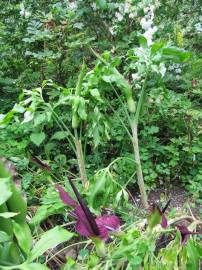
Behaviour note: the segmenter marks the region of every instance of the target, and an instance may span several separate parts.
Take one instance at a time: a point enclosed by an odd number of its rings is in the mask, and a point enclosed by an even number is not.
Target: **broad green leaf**
[[[3,212],[5,213],[0,213],[0,217],[6,218],[7,219],[15,216],[19,214],[18,213],[8,212]]]
[[[152,53],[155,54],[159,51],[161,51],[161,50],[165,44],[165,42],[161,41],[160,42],[156,42],[152,45],[151,50]]]
[[[105,185],[107,180],[106,174],[107,173],[103,172],[102,173],[98,175],[97,174],[95,179],[96,183],[93,187],[93,190],[91,192],[90,199],[93,204],[93,200],[97,197],[96,196],[99,194],[103,192],[104,192]]]
[[[45,253],[48,249],[53,248],[62,243],[68,241],[73,237],[73,233],[70,232],[58,226],[56,226],[43,234],[40,239],[35,245],[33,248],[29,257],[29,260],[30,262],[34,260]]]
[[[8,265],[13,265],[11,264],[18,265],[22,263],[22,259],[23,257],[21,252],[19,248],[16,243],[13,242],[15,241],[11,241],[9,242],[5,242],[3,247],[4,248],[0,249],[0,264],[2,264],[2,262]],[[0,267],[1,270],[3,269],[5,269]],[[17,269],[16,267],[15,269]]]
[[[0,120],[0,125],[7,125],[13,117],[14,113],[14,111],[10,110],[12,111],[10,111],[5,115],[1,115]]]
[[[96,2],[98,6],[102,9],[105,9],[107,6],[107,1],[105,0],[97,0]]]
[[[166,47],[168,48],[163,48],[162,51],[163,56],[165,59],[166,60],[171,60],[175,62],[181,62],[185,61],[189,59],[191,55],[191,53],[185,51],[179,48],[173,47]]]
[[[26,123],[31,121],[34,117],[34,113],[30,111],[26,111],[24,114],[24,119],[22,123]]]
[[[9,178],[0,178],[0,189],[1,193],[0,200],[0,205],[2,205],[4,203],[11,197],[12,193],[10,190],[10,188],[8,184]]]
[[[35,145],[39,146],[44,140],[46,136],[44,132],[39,132],[41,133],[32,133],[30,137],[30,139]]]
[[[100,96],[99,90],[96,88],[92,88],[94,89],[90,89],[90,93],[93,97],[99,101],[103,101],[102,100]]]
[[[6,232],[2,231],[0,231],[0,243],[3,243],[11,240],[12,236],[8,235]]]
[[[60,200],[59,202],[55,202],[57,203],[43,205],[38,208],[36,213],[34,217],[32,219],[30,224],[34,226],[37,226],[44,220],[48,217],[55,214],[60,213],[63,208],[64,210],[64,205]]]
[[[159,210],[155,207],[152,212],[148,218],[148,224],[151,229],[152,229],[157,225],[161,223],[161,220],[162,218],[159,212]]]
[[[13,110],[14,112],[23,113],[25,112],[25,108],[22,106],[18,104],[15,104],[13,108]]]
[[[23,251],[28,255],[30,251],[32,244],[32,237],[30,229],[27,223],[18,223],[14,221],[13,222],[13,228],[15,236],[18,242],[18,244]]]
[[[44,113],[39,113],[35,115],[34,120],[34,126],[37,126],[43,123],[46,119],[46,114]]]
[[[47,266],[37,263],[31,263],[29,264],[25,264],[23,265],[18,269],[23,270],[50,270]]]
[[[68,133],[64,131],[57,131],[59,132],[55,132],[51,138],[51,140],[62,140],[68,137]]]
[[[80,100],[78,108],[78,114],[82,120],[86,120],[87,116],[87,115],[85,107],[85,101],[83,98],[81,99]]]
[[[187,265],[187,269],[193,270],[198,269],[199,265],[200,255],[195,245],[193,240],[189,240],[186,244],[187,255],[188,259]]]

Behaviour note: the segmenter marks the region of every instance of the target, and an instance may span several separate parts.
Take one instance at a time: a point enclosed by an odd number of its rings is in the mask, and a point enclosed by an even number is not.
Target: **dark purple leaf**
[[[77,198],[82,209],[85,214],[86,218],[88,221],[94,234],[98,236],[99,234],[99,229],[97,225],[93,215],[87,206],[77,189],[71,180],[70,178],[69,180],[70,184]]]
[[[56,188],[58,191],[60,195],[61,200],[68,205],[74,207],[75,209],[69,214],[77,220],[76,225],[76,231],[81,235],[87,237],[92,237],[97,236],[106,241],[107,240],[109,239],[109,232],[117,230],[120,226],[120,219],[116,216],[105,215],[98,217],[95,219],[82,198],[78,191],[74,185],[70,179],[70,183],[75,194],[79,202],[79,204],[74,200],[70,197],[70,196],[60,185],[56,184]],[[96,224],[91,224],[94,222]]]
[[[76,230],[80,235],[87,237],[97,236],[92,229],[92,227],[87,218],[83,210],[79,204],[76,208],[75,213],[77,217]]]
[[[56,184],[55,186],[57,190],[59,193],[61,200],[66,204],[70,206],[73,206],[75,207],[79,204],[74,200],[70,197],[70,196],[60,185]]]
[[[99,228],[100,233],[100,237],[104,240],[108,240],[109,236],[109,232],[111,231],[115,231],[119,229],[120,225],[120,220],[117,216],[113,215],[113,216],[108,215],[104,215],[96,218],[96,222]]]
[[[164,214],[162,214],[161,217],[162,217],[162,221],[161,224],[162,228],[167,228],[168,225],[167,220]]]
[[[184,245],[187,241],[191,235],[197,235],[202,234],[198,232],[194,232],[190,231],[189,230],[186,226],[182,225],[177,225],[178,230],[180,231],[181,237],[181,245]]]
[[[51,167],[47,164],[43,162],[38,158],[37,157],[32,155],[31,158],[31,160],[41,167],[43,169],[47,169],[45,170],[51,171]]]

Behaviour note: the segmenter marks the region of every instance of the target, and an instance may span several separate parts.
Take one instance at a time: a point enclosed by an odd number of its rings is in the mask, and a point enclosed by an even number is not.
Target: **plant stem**
[[[146,94],[146,86],[148,75],[147,73],[146,75],[145,80],[141,91],[137,106],[137,108],[132,120],[131,120],[132,140],[133,147],[134,149],[134,153],[136,165],[137,175],[138,184],[140,191],[141,197],[141,201],[144,208],[148,208],[147,196],[145,188],[144,180],[142,170],[140,156],[139,148],[138,135],[138,127],[139,119],[143,106],[145,102]]]
[[[131,124],[132,132],[132,136],[133,136],[132,140],[134,151],[134,153],[136,165],[137,174],[138,184],[140,191],[142,204],[144,208],[148,208],[148,205],[146,192],[145,187],[142,170],[140,158],[139,149],[138,136],[137,132],[138,130],[138,126],[135,120],[133,120],[133,122]]]
[[[85,164],[83,153],[81,142],[81,141],[78,137],[77,129],[74,129],[75,135],[75,140],[76,152],[78,163],[79,169],[81,180],[83,184],[84,188],[86,186],[88,181],[87,182],[87,177],[86,173]]]

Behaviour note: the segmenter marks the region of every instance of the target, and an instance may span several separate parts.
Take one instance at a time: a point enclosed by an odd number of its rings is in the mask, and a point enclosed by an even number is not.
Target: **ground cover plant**
[[[201,77],[202,66],[201,49],[202,22],[201,17],[201,1],[160,1],[154,0],[86,1],[49,1],[0,1],[0,54],[1,58],[0,77],[1,96],[0,101],[0,250],[0,269],[126,269],[200,269],[202,253],[201,236],[202,231],[201,212],[202,188]]]

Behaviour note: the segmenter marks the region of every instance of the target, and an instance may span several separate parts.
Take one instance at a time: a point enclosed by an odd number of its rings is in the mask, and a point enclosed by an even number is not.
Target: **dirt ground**
[[[170,209],[175,208],[177,209],[175,210],[185,211],[185,212],[189,211],[189,206],[191,210],[191,211],[195,217],[196,218],[200,218],[200,213],[201,205],[197,204],[194,204],[194,202],[192,196],[187,193],[182,187],[173,187],[170,189],[164,189],[162,188],[154,190],[150,192],[148,198],[150,203],[154,202],[165,201],[166,201],[171,198]]]

